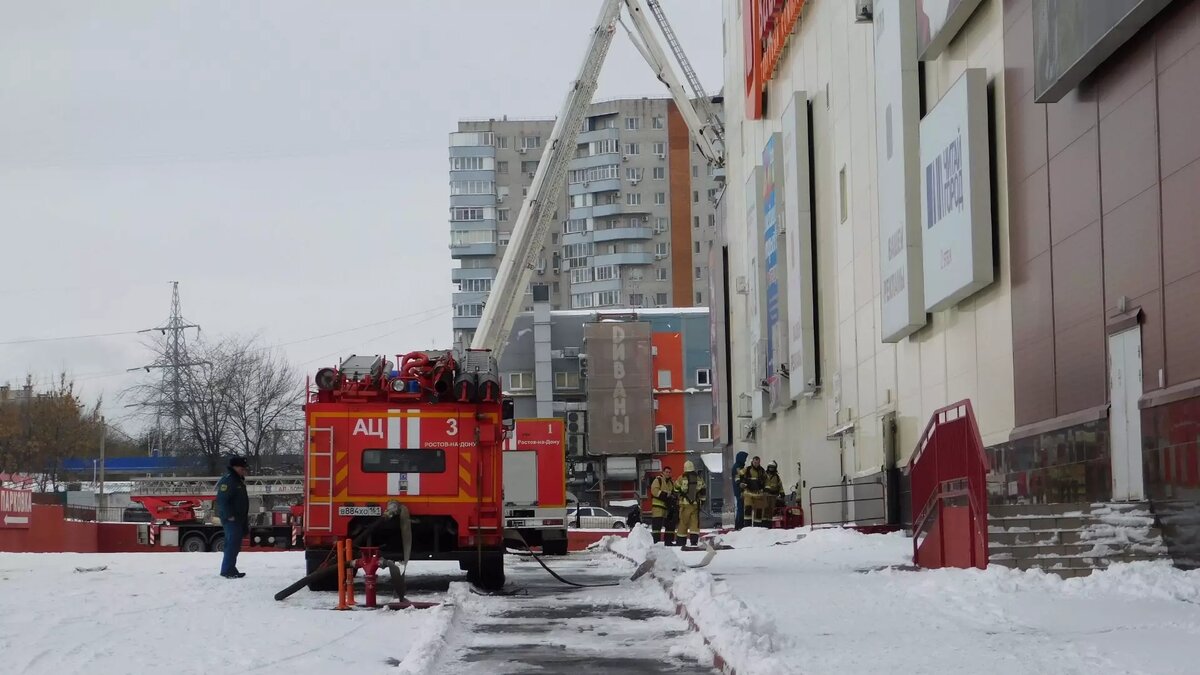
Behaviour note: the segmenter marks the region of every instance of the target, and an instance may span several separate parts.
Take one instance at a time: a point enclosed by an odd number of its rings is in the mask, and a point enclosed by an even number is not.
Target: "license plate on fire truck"
[[[339,506],[338,511],[338,516],[380,516],[382,513],[382,507],[378,506]]]

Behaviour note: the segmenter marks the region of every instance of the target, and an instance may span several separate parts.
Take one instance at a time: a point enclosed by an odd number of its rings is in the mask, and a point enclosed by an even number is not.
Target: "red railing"
[[[923,567],[969,567],[986,568],[988,561],[986,455],[970,401],[964,400],[936,411],[932,416],[909,463],[913,520],[913,564]]]

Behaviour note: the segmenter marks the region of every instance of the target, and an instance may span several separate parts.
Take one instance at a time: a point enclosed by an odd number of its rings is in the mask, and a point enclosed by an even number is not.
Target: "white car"
[[[624,518],[617,516],[602,508],[585,506],[577,509],[571,509],[568,513],[568,526],[581,529],[618,529],[623,530],[627,528]]]

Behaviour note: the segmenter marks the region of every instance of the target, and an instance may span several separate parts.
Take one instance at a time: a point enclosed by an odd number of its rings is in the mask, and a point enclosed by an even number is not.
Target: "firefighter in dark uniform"
[[[768,465],[766,471],[766,480],[764,486],[765,516],[769,527],[772,522],[774,514],[778,508],[784,505],[783,496],[783,486],[782,481],[778,473],[778,467],[776,461],[771,461]]]
[[[751,464],[743,468],[739,481],[745,503],[745,525],[752,527],[763,527],[767,525],[764,512],[765,500],[764,490],[766,481],[766,472],[761,465],[761,458],[757,456],[752,458]]]
[[[671,476],[671,467],[664,467],[661,473],[653,479],[650,488],[650,493],[652,502],[651,525],[651,530],[654,542],[658,542],[662,536],[664,525],[668,519],[674,497],[674,482]],[[674,539],[673,528],[670,524],[667,524],[666,544],[671,545]]]
[[[248,469],[246,459],[234,455],[229,461],[228,471],[218,482],[215,502],[217,514],[224,528],[224,550],[221,568],[221,576],[227,578],[241,578],[246,575],[238,570],[236,564],[242,541],[248,529],[248,520],[249,500],[244,478]]]
[[[679,521],[676,533],[676,543],[682,547],[690,542],[693,547],[698,546],[699,536],[699,508],[706,496],[706,487],[704,479],[697,473],[693,461],[685,461],[684,468],[684,473],[675,484],[675,491],[679,500]]]

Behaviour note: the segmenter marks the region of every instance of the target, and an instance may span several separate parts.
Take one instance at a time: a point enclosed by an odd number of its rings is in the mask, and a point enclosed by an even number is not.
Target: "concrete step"
[[[1090,514],[1094,505],[1087,503],[1057,503],[1053,504],[1024,504],[988,505],[989,517],[1009,518],[1027,516],[1080,516]]]
[[[993,517],[989,516],[989,531],[1018,531],[1073,530],[1081,529],[1087,524],[1091,522],[1089,518],[1082,516],[1026,515],[1011,517]]]
[[[1010,556],[1018,560],[1029,559],[1039,559],[1043,557],[1071,557],[1080,556],[1094,549],[1092,544],[1043,544],[1000,546],[993,544],[989,546],[989,553],[994,556]]]
[[[1079,530],[1050,530],[1016,531],[1011,532],[1002,530],[989,533],[989,540],[992,546],[1003,546],[1049,544],[1053,545],[1060,544],[1074,544],[1079,543],[1081,538]]]

